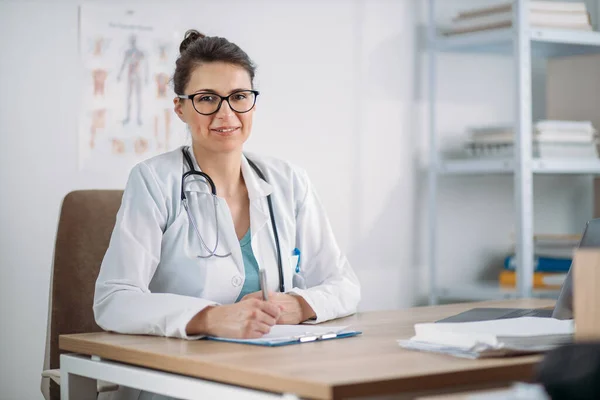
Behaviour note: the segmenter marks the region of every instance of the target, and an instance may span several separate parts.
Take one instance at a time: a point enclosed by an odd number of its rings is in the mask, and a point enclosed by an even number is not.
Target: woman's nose
[[[233,115],[234,113],[230,106],[228,101],[223,100],[221,104],[221,106],[216,115],[221,117]]]

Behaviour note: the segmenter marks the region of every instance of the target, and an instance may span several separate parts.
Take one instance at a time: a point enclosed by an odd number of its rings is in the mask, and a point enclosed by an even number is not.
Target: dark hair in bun
[[[179,48],[180,54],[184,53],[185,50],[189,47],[191,43],[198,39],[202,39],[206,37],[207,36],[193,29],[191,29],[186,31],[184,35],[184,39],[181,43]]]
[[[185,32],[184,38],[179,47],[180,55],[176,62],[176,68],[173,78],[175,94],[183,94],[188,83],[192,72],[199,64],[210,62],[223,62],[239,66],[245,69],[249,74],[252,86],[255,74],[256,67],[247,54],[240,47],[224,38],[206,36],[196,30],[191,29]]]

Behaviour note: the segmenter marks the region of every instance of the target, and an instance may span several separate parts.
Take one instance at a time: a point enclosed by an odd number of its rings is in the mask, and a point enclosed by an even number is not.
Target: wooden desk
[[[362,336],[344,339],[272,348],[208,341],[188,341],[166,338],[102,333],[62,335],[59,342],[61,350],[142,367],[266,392],[289,393],[302,397],[320,399],[332,399],[400,393],[452,392],[466,389],[505,386],[511,381],[531,379],[535,363],[540,362],[541,356],[526,356],[496,359],[471,360],[401,349],[396,339],[406,339],[414,335],[414,323],[434,321],[472,308],[485,306],[534,308],[552,306],[554,301],[533,299],[458,304],[391,311],[361,313],[344,319],[328,322],[333,325],[349,325],[364,332]],[[91,376],[87,377],[107,380],[105,376]]]

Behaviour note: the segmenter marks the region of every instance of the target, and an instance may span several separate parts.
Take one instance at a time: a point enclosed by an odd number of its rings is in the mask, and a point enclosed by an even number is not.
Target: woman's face
[[[250,135],[255,107],[245,113],[239,113],[232,110],[227,102],[223,101],[218,112],[211,115],[202,115],[195,110],[192,100],[175,98],[174,102],[177,115],[190,127],[194,147],[198,146],[208,151],[216,153],[226,153],[234,151],[241,151],[242,145]],[[195,101],[211,101],[211,94],[217,94],[221,96],[227,96],[236,91],[252,89],[250,77],[247,71],[243,67],[221,62],[209,62],[196,67],[192,72],[184,94],[189,95],[196,93],[203,93],[195,97]],[[234,96],[229,100],[234,104]]]

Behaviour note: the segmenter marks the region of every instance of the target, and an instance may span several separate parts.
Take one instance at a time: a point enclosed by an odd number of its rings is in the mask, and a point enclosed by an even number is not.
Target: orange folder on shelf
[[[540,289],[560,289],[566,277],[566,273],[554,273],[534,272],[533,279],[533,287]],[[499,273],[499,282],[502,287],[516,287],[516,271],[504,270]]]

